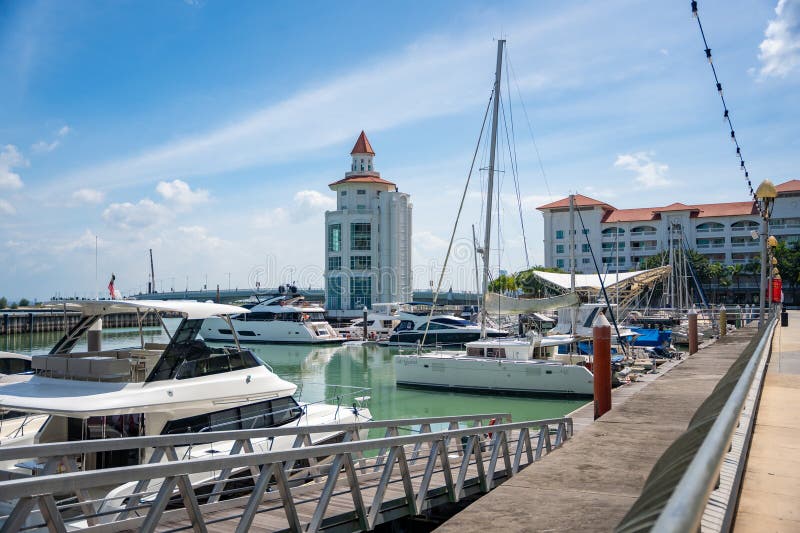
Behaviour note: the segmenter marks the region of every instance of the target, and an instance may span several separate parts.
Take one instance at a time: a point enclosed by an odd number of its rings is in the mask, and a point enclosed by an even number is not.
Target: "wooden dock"
[[[474,503],[445,523],[438,531],[459,533],[482,532],[501,524],[506,531],[612,531],[639,496],[646,479],[656,461],[677,436],[685,430],[692,416],[754,335],[756,328],[746,327],[730,334],[668,369],[662,369],[658,377],[614,392],[612,411],[593,422],[593,405],[588,405],[571,414],[575,425],[575,436],[559,452],[546,457]]]

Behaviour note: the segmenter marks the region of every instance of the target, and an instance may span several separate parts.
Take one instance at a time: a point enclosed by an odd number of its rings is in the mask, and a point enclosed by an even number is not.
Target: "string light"
[[[711,49],[707,41],[698,12],[698,2],[694,0],[691,3],[692,16],[696,18],[704,46],[704,51],[712,71],[717,91],[720,97],[724,109],[723,118],[729,127],[730,133],[730,138],[736,148],[736,155],[740,161],[740,169],[743,171],[747,186],[755,206],[763,217],[765,215],[755,193],[742,153],[741,148],[736,137],[731,118],[729,109],[724,97],[722,86],[712,59]]]

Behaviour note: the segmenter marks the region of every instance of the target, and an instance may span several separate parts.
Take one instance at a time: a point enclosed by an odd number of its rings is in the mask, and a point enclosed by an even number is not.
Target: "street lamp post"
[[[763,180],[757,189],[756,195],[761,205],[761,215],[762,215],[760,236],[761,238],[761,261],[759,293],[759,328],[763,326],[765,322],[765,302],[768,266],[767,242],[768,238],[768,224],[772,206],[774,200],[777,196],[777,191],[773,183],[769,180]]]

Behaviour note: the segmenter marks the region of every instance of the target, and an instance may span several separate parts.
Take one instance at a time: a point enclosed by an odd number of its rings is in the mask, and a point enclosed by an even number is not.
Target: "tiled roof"
[[[796,179],[793,179],[786,182],[780,184],[776,186],[777,192],[779,193],[792,192],[796,192],[800,191],[800,180]]]
[[[332,183],[329,186],[331,187],[342,184],[347,183],[371,183],[388,185],[393,187],[397,187],[395,183],[389,181],[376,176],[364,175],[357,175],[355,176],[350,176]]]
[[[689,206],[688,205],[676,202],[667,206],[659,208],[653,208],[654,213],[655,212],[683,211],[687,210],[692,211],[697,211],[697,207]]]
[[[364,131],[362,130],[351,152],[351,155],[356,154],[369,154],[374,156],[375,154],[368,139],[367,138]]]
[[[758,212],[752,202],[731,202],[727,203],[686,205],[684,204],[674,204],[661,208],[649,208],[621,209],[610,212],[602,221],[606,223],[625,222],[656,220],[660,218],[659,213],[668,211],[685,210],[697,211],[698,218],[745,215],[757,215]]]
[[[575,206],[601,206],[609,210],[614,210],[615,208],[608,204],[580,194],[575,194]],[[569,196],[560,200],[543,205],[536,208],[539,210],[560,208],[569,207]]]

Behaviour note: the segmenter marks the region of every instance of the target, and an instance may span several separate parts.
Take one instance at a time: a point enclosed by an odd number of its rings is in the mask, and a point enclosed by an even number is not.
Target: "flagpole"
[[[96,234],[95,239],[95,295],[97,300],[101,299],[100,298],[99,288],[98,267],[98,237]]]

